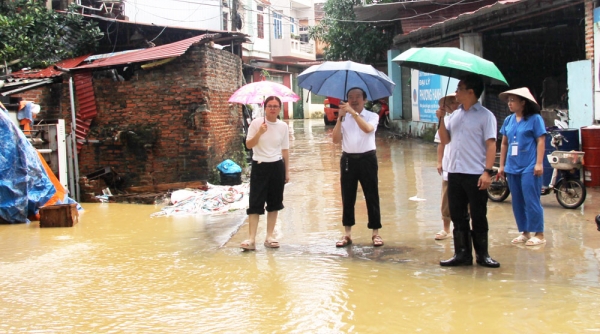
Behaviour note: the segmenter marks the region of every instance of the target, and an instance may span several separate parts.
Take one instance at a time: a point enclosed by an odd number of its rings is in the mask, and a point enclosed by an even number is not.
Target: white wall
[[[249,57],[258,57],[266,59],[270,59],[270,42],[271,20],[271,12],[269,6],[262,4],[263,9],[262,13],[263,17],[263,26],[264,38],[258,38],[258,24],[257,17],[260,12],[258,12],[258,4],[253,0],[246,0],[243,4],[243,24],[242,31],[249,36],[252,43],[244,43],[244,56]]]
[[[223,30],[229,30],[222,27],[222,0],[216,0],[176,1],[174,0],[131,0],[126,2],[125,7],[125,14],[131,22],[153,24],[160,26],[170,26],[191,28],[198,29]]]

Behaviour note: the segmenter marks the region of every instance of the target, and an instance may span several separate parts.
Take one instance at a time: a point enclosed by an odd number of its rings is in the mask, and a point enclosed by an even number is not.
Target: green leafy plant
[[[33,67],[45,67],[63,59],[79,56],[93,51],[103,34],[94,22],[84,21],[82,16],[76,13],[74,4],[70,7],[66,13],[60,13],[46,9],[44,0],[19,0],[9,1],[1,0],[0,5],[0,64],[13,63],[14,68]]]

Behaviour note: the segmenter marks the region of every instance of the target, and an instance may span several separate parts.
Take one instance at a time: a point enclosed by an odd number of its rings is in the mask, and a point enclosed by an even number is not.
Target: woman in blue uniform
[[[528,246],[540,245],[545,243],[544,232],[544,217],[540,199],[542,186],[543,172],[543,162],[545,146],[545,138],[546,132],[544,122],[540,114],[540,108],[535,99],[527,88],[524,87],[503,92],[498,96],[507,103],[512,114],[506,118],[500,131],[502,135],[499,176],[506,176],[511,193],[513,211],[520,235],[512,240],[513,245],[523,243]]]

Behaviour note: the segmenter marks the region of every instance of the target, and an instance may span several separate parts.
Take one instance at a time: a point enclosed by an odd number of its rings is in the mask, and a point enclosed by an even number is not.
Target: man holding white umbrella
[[[378,233],[381,226],[381,219],[378,186],[378,166],[376,154],[375,134],[379,120],[378,114],[367,111],[364,107],[368,95],[360,88],[349,88],[347,95],[348,102],[341,102],[337,121],[333,131],[333,143],[342,143],[343,152],[340,162],[341,179],[340,177],[343,207],[343,214],[342,221],[345,231],[343,238],[336,243],[336,247],[345,247],[352,244],[351,229],[355,224],[355,206],[358,184],[360,182],[365,197],[368,214],[368,228],[372,230],[372,242],[375,247],[383,246],[383,241]]]

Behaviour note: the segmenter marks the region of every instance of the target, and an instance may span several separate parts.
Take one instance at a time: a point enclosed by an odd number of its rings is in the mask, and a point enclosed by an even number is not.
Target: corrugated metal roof
[[[111,57],[98,60],[91,64],[81,66],[74,68],[77,70],[82,69],[99,68],[141,62],[157,60],[180,56],[186,52],[193,44],[200,43],[205,43],[220,36],[220,34],[204,34],[176,42],[155,47],[117,55]]]
[[[423,26],[416,29],[412,30],[409,34],[423,29],[432,28],[440,25],[457,22],[469,20],[476,16],[483,15],[497,10],[508,5],[512,5],[518,3],[522,1],[524,2],[528,0],[505,0],[503,1],[496,1],[495,3],[489,4],[485,6],[480,6],[480,8],[469,12],[464,12],[454,17],[449,18],[443,21],[437,22],[432,24],[428,26]]]
[[[408,1],[404,2],[379,4],[357,7],[354,8],[357,21],[371,21],[377,25],[383,25],[390,24],[397,21],[401,21],[403,32],[405,34],[422,27],[428,27],[436,23],[441,22],[459,16],[460,14],[474,11],[482,7],[496,3],[498,0],[486,0],[464,3],[451,0],[438,0],[434,1]]]
[[[97,109],[94,91],[92,81],[92,71],[89,70],[80,72],[74,75],[75,92],[77,97],[77,102],[78,109],[76,112],[76,125],[75,132],[77,140],[77,151],[79,152],[83,144],[82,141],[87,138],[93,118],[95,118],[97,114]]]
[[[63,74],[63,72],[55,69],[54,66],[58,66],[62,68],[70,69],[75,67],[81,64],[84,60],[90,56],[89,54],[73,58],[59,61],[55,64],[48,67],[42,70],[20,70],[12,73],[11,76],[17,78],[50,78],[59,76]]]
[[[94,118],[97,114],[97,110],[94,90],[93,88],[92,75],[91,71],[81,71],[73,76],[78,105],[77,116],[80,118],[85,120]]]

